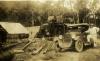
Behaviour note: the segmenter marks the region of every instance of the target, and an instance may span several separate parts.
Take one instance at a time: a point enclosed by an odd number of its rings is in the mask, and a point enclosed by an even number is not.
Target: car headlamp
[[[80,37],[74,34],[70,36],[72,37],[72,39],[76,40]]]
[[[58,38],[60,39],[63,39],[63,36],[61,35],[60,34]]]
[[[74,39],[77,37],[75,36],[77,35],[73,34],[70,36]]]

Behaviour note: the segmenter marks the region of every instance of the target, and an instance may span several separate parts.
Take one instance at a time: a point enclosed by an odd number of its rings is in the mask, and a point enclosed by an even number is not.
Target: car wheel
[[[77,40],[75,43],[75,48],[77,52],[79,52],[83,51],[83,46],[84,48],[83,44],[84,45],[82,40]]]

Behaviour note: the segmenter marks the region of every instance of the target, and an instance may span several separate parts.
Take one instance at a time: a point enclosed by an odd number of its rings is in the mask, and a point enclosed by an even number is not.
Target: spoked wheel
[[[83,49],[84,45],[82,40],[77,40],[75,43],[75,48],[77,52],[79,52],[83,51]]]

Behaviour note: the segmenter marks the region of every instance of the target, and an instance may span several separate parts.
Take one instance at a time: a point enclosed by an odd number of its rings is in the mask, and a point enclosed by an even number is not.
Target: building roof
[[[2,28],[6,30],[8,34],[29,34],[29,33],[25,27],[19,23],[6,22],[0,22],[1,27],[4,27]]]

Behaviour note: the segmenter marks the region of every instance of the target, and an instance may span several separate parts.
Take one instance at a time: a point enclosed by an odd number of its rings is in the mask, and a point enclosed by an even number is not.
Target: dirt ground
[[[79,53],[73,50],[68,50],[64,52],[58,52],[52,51],[48,52],[45,54],[39,53],[41,54],[36,55],[32,55],[31,57],[32,58],[26,61],[34,61],[32,60],[37,61],[100,61],[100,47],[99,46],[95,48],[88,48],[90,47],[86,48],[85,49],[84,51]]]
[[[47,53],[43,54],[41,51],[39,54],[34,55],[30,54],[32,53],[26,52],[18,54],[16,54],[15,58],[17,58],[18,59],[13,61],[100,61],[100,42],[98,42],[97,47],[93,48],[88,47],[84,49],[84,51],[79,53],[74,50],[68,50],[64,52],[57,52],[51,48],[53,50],[49,50]],[[32,28],[27,28],[30,32],[30,37],[29,37],[31,41],[33,40],[34,36],[36,33],[37,32],[38,32],[39,27],[30,27]],[[56,47],[54,46],[53,46],[53,42],[46,42],[48,43],[46,47],[47,49],[49,45],[49,48],[51,46]],[[31,49],[33,48],[34,42],[31,46]],[[44,43],[42,42],[41,42],[36,45],[38,45]],[[100,41],[100,39],[97,40]],[[31,50],[29,51],[33,52]],[[45,51],[45,48],[44,49]]]

